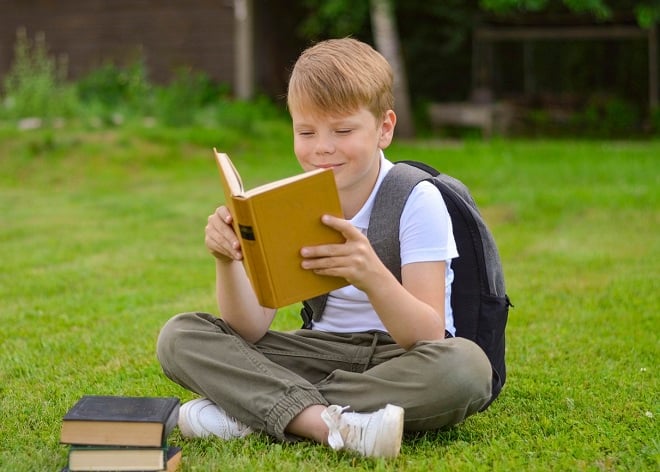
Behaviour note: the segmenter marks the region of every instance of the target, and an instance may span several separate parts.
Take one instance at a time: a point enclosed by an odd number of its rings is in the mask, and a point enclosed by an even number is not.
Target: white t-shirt
[[[429,182],[422,182],[413,189],[402,212],[400,223],[400,249],[402,266],[413,262],[446,261],[445,286],[445,328],[454,336],[455,330],[450,302],[453,273],[450,260],[458,256],[450,218],[442,196],[435,186]],[[321,320],[312,324],[312,329],[331,332],[346,333],[373,331],[387,331],[364,292],[350,285],[330,292]],[[366,234],[375,196],[385,176],[394,164],[381,156],[380,170],[375,186],[364,205],[350,222],[364,234]]]

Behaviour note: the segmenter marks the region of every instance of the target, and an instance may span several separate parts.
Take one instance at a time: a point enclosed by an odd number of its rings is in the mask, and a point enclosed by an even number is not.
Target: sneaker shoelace
[[[344,446],[344,439],[340,432],[341,422],[341,416],[343,412],[347,410],[349,406],[342,407],[337,405],[331,405],[321,413],[321,417],[329,428],[328,443],[333,450],[341,450]]]

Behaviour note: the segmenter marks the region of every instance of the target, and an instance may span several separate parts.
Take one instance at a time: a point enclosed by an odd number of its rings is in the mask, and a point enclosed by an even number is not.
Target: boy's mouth
[[[332,169],[337,168],[342,166],[342,164],[332,164],[328,163],[330,164],[320,164],[316,165],[317,168],[326,169]]]

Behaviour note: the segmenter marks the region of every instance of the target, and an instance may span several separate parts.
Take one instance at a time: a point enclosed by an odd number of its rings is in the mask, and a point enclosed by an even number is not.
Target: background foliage
[[[509,100],[542,113],[549,108],[573,115],[569,122],[555,119],[552,113],[544,115],[545,120],[528,122],[527,127],[537,128],[541,124],[552,124],[554,132],[600,136],[613,132],[624,136],[644,125],[652,126],[658,115],[648,115],[648,47],[645,39],[638,40],[533,41],[533,70],[536,81],[534,92],[530,95],[524,92],[522,63],[524,55],[523,42],[506,42],[495,45],[494,93],[496,98]],[[393,0],[412,98],[421,116],[428,101],[446,101],[469,100],[472,94],[472,37],[475,26],[487,24],[512,25],[530,23],[535,25],[590,24],[607,26],[622,22],[647,28],[660,20],[660,3],[653,0],[481,0],[431,2],[420,0]],[[371,37],[367,0],[350,1],[344,0],[303,0],[307,8],[299,33],[308,39],[349,35],[369,41]],[[610,108],[623,109],[625,124],[611,118]],[[594,117],[606,123],[602,126],[593,123]]]
[[[533,45],[534,93],[524,93],[523,70],[524,45],[520,43],[499,43],[494,46],[496,61],[494,87],[495,97],[515,103],[523,112],[513,132],[529,135],[563,136],[620,137],[640,136],[660,129],[660,111],[648,112],[647,44],[644,40],[629,41],[536,41]],[[66,81],[66,61],[50,56],[43,34],[31,39],[20,31],[15,46],[15,60],[2,85],[1,121],[34,117],[51,123],[63,119],[81,119],[94,126],[118,123],[139,117],[174,126],[198,123],[215,123],[233,106],[228,85],[213,83],[204,73],[181,68],[169,84],[153,85],[141,57],[123,69],[109,62],[72,84]],[[625,21],[647,25],[658,21],[660,4],[652,1],[595,0],[537,1],[485,0],[430,2],[420,0],[394,1],[409,84],[419,129],[430,131],[426,110],[429,102],[467,100],[472,96],[472,35],[474,27],[487,22],[509,24],[532,20],[536,22],[583,22],[606,25],[613,21]],[[368,0],[346,1],[300,0],[293,14],[301,16],[296,34],[304,41],[348,35],[372,42]],[[256,101],[265,107],[268,100],[261,97]]]
[[[15,47],[15,60],[4,83],[0,113],[0,126],[3,120],[8,124],[18,121],[20,127],[61,126],[63,119],[91,128],[122,125],[126,122],[138,122],[148,126],[163,125],[175,127],[196,125],[216,126],[231,122],[233,126],[242,126],[247,130],[257,125],[258,120],[284,116],[285,112],[265,97],[260,97],[248,104],[232,100],[226,85],[212,82],[205,74],[185,69],[179,70],[174,80],[166,85],[156,85],[149,80],[148,72],[140,59],[124,68],[111,64],[106,64],[73,83],[65,80],[66,73],[49,53],[44,38],[40,35],[33,41],[24,34],[19,34]]]

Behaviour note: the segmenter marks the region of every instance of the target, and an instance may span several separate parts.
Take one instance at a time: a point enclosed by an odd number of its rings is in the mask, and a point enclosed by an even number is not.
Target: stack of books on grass
[[[169,397],[83,396],[63,417],[60,442],[69,445],[68,464],[63,471],[176,471],[181,459],[181,449],[168,444],[168,437],[177,423],[180,403],[178,398]]]

